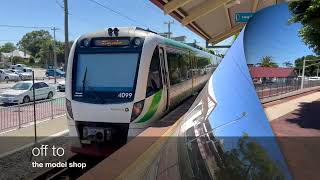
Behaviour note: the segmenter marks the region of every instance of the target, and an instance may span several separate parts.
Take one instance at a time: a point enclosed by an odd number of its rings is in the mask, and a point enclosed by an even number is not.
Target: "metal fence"
[[[16,128],[20,128],[24,125],[34,122],[34,114],[33,103],[29,103],[27,104],[21,104],[13,106],[4,107],[0,108],[0,132],[3,131]],[[38,101],[36,103],[36,121],[39,121],[47,119],[52,119],[56,116],[65,114],[65,99],[66,98],[62,97],[61,98],[57,98],[48,100]]]
[[[301,80],[292,80],[284,82],[280,82],[261,84],[255,84],[256,91],[258,96],[261,99],[276,96],[299,90],[301,87]],[[320,80],[316,80],[312,81],[308,80],[305,80],[304,83],[304,88],[308,88],[318,86],[320,86]]]

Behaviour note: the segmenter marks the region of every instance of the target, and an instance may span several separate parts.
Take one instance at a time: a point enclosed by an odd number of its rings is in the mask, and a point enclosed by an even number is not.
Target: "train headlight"
[[[72,110],[71,101],[67,99],[66,100],[66,106],[67,112],[71,119],[72,118],[73,120],[73,115]]]
[[[108,32],[109,36],[112,36],[113,30],[112,28],[108,28]]]
[[[136,46],[140,46],[142,42],[141,38],[134,38],[133,40],[133,44]]]
[[[118,37],[119,29],[118,28],[114,28],[113,31],[116,37],[117,35]]]
[[[83,42],[83,46],[88,47],[89,47],[90,43],[89,39],[84,39]]]
[[[134,103],[132,111],[131,120],[131,122],[135,120],[141,113],[143,109],[144,105],[144,100]]]

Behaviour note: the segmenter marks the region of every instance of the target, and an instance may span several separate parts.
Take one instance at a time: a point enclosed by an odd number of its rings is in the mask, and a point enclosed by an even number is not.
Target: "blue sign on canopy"
[[[247,12],[249,13],[235,13],[235,21],[240,23],[244,23],[248,22],[248,20],[252,17],[254,13],[253,13]]]

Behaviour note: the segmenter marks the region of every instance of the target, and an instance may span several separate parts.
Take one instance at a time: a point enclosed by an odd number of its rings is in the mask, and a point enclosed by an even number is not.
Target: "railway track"
[[[82,175],[87,171],[103,160],[106,157],[98,157],[86,156],[77,154],[73,156],[67,160],[67,164],[72,163],[86,163],[86,167],[85,168],[73,167],[69,167],[63,168],[57,167],[49,170],[37,177],[33,179],[36,180],[55,180],[66,179],[71,180],[76,179]]]

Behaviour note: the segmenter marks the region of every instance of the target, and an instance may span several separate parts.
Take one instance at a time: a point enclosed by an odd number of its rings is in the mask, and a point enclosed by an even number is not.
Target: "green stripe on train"
[[[153,98],[150,106],[149,109],[143,117],[138,121],[135,123],[140,123],[148,121],[156,112],[158,107],[159,106],[162,94],[162,90],[159,90],[154,96]]]

